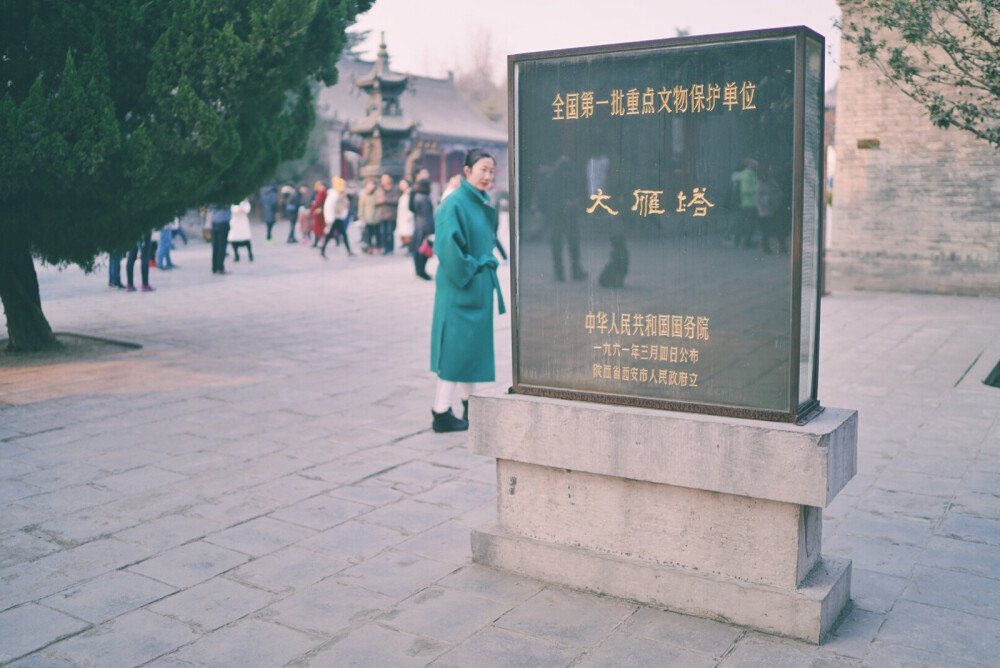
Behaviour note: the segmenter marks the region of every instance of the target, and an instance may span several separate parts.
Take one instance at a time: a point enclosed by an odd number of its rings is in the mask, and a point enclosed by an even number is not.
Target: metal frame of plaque
[[[515,393],[788,422],[804,422],[820,410],[817,394],[823,192],[824,38],[805,27],[789,28],[513,55],[508,57],[511,158],[511,228],[513,377]]]

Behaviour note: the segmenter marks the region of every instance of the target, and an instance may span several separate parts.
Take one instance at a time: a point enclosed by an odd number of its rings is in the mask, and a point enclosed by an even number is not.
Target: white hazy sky
[[[827,48],[827,88],[834,83],[839,65],[839,32],[833,25],[840,13],[836,0],[609,0],[494,0],[490,2],[473,2],[469,0],[376,0],[371,10],[360,17],[354,29],[371,31],[370,39],[361,47],[367,60],[375,57],[379,36],[384,31],[393,70],[434,77],[445,77],[448,71],[460,69],[462,61],[472,56],[476,40],[489,34],[495,56],[495,76],[499,79],[506,69],[506,56],[510,54],[675,37],[677,28],[698,35],[804,25],[825,36]]]

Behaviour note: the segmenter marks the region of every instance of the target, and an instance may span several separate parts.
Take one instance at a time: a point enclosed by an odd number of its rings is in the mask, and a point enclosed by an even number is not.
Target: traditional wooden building
[[[415,123],[415,128],[405,146],[405,175],[410,176],[420,167],[428,168],[434,185],[442,187],[452,175],[460,173],[466,151],[473,147],[482,147],[492,152],[497,159],[496,189],[502,191],[508,190],[508,141],[506,128],[489,120],[461,97],[452,78],[435,78],[394,73],[386,67],[378,72],[378,76],[397,81],[406,78],[405,89],[398,96],[401,123]],[[318,97],[319,121],[325,125],[326,139],[323,154],[328,163],[330,176],[341,176],[349,180],[362,178],[362,168],[368,161],[363,156],[371,144],[351,129],[368,128],[362,120],[369,116],[369,97],[361,85],[371,86],[373,75],[380,63],[345,59],[338,64],[339,80],[336,85],[322,89]]]
[[[361,156],[364,163],[359,172],[362,178],[377,178],[384,172],[398,180],[406,175],[406,155],[411,150],[413,135],[417,124],[404,116],[400,98],[410,84],[410,75],[392,72],[389,68],[386,44],[382,41],[374,65],[364,77],[352,77],[351,81],[364,95],[367,101],[365,118],[349,121],[347,128],[349,134],[359,139],[362,147]]]

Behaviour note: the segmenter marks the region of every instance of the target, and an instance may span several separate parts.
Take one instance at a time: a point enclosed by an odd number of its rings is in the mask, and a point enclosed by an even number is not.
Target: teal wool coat
[[[435,277],[436,285],[431,338],[431,370],[443,380],[466,383],[489,382],[495,379],[493,331],[493,293],[497,291],[501,313],[505,312],[496,272],[497,261],[493,253],[496,241],[497,211],[490,205],[488,195],[482,193],[463,179],[460,187],[443,201],[436,212],[434,250],[440,262]]]

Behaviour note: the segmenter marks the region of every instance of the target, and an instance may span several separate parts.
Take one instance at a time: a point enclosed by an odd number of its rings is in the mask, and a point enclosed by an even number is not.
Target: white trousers
[[[452,408],[456,387],[459,391],[460,395],[463,400],[467,400],[475,388],[475,383],[459,383],[443,380],[439,378],[437,382],[433,411],[437,413],[443,413]]]

